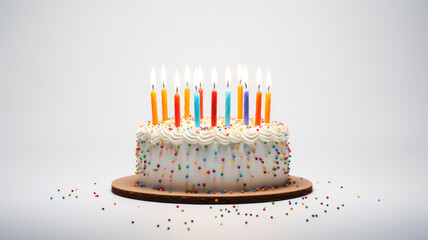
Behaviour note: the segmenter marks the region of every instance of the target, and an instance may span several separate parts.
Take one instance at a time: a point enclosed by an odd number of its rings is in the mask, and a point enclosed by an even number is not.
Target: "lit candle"
[[[198,91],[198,82],[199,84],[198,77],[198,69],[195,69],[194,76],[194,85],[195,89],[194,96],[194,113],[195,123],[195,127],[200,127],[200,95]]]
[[[238,84],[239,84],[237,88],[237,105],[238,109],[237,118],[239,119],[243,119],[243,94],[242,77],[242,73],[243,71],[242,66],[240,63],[238,66]]]
[[[176,127],[180,127],[180,123],[181,119],[180,114],[180,96],[178,92],[179,84],[180,80],[179,79],[179,75],[177,70],[176,69],[175,78],[175,84],[176,92],[174,98],[175,116],[175,125]]]
[[[202,87],[203,77],[203,71],[201,65],[199,67],[198,73],[199,83],[199,87],[198,91],[200,96],[200,118],[203,119],[203,91]]]
[[[217,74],[215,66],[213,68],[212,77],[211,81],[213,86],[211,104],[211,125],[212,127],[216,127],[217,125],[217,92],[215,88],[216,88],[217,78]]]
[[[225,101],[225,126],[228,127],[230,126],[230,111],[231,99],[230,82],[231,74],[229,66],[227,66],[226,71],[225,77],[226,81]]]
[[[249,126],[249,99],[248,82],[248,72],[246,66],[244,66],[243,73],[243,78],[245,87],[244,96],[244,124],[245,126]]]
[[[256,80],[257,78],[257,86],[258,90],[256,94],[256,102],[255,121],[255,125],[258,126],[261,124],[261,112],[262,98],[262,94],[260,90],[261,84],[262,75],[261,73],[260,66],[257,71]]]
[[[152,87],[151,98],[152,116],[152,123],[153,125],[157,125],[158,123],[158,117],[157,106],[157,102],[156,93],[154,89],[155,85],[156,77],[155,71],[156,70],[152,69],[151,76],[151,83]]]
[[[270,121],[270,117],[271,103],[271,97],[270,88],[272,83],[271,82],[271,75],[269,71],[267,72],[266,83],[267,87],[267,91],[265,95],[265,118],[264,122],[267,123],[271,122]]]
[[[185,113],[184,117],[187,119],[189,118],[190,114],[190,90],[189,86],[190,78],[190,70],[188,65],[187,64],[185,71],[185,79],[186,87],[184,91],[185,99]]]
[[[165,121],[168,119],[168,115],[167,98],[167,91],[165,87],[166,87],[166,71],[165,66],[162,66],[161,75],[161,80],[163,87],[162,91],[161,89],[162,101],[162,113],[163,121]]]

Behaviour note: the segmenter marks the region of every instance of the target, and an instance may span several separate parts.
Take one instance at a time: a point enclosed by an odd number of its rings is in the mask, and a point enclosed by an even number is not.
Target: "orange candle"
[[[185,75],[186,87],[184,91],[185,98],[184,96],[185,104],[185,109],[184,107],[185,113],[185,118],[188,119],[190,115],[190,90],[188,86],[190,81],[190,71],[189,66],[186,66]]]
[[[199,67],[198,73],[199,83],[199,87],[198,91],[200,95],[200,117],[202,121],[203,118],[203,91],[202,87],[203,75],[202,67],[200,65]]]
[[[262,98],[262,94],[260,90],[258,90],[256,94],[256,102],[255,125],[258,126],[261,124],[261,112]]]
[[[239,84],[237,88],[237,108],[238,106],[237,117],[239,119],[243,119],[243,87],[241,83],[242,83],[242,67],[239,63],[238,68],[238,76]]]
[[[163,121],[166,121],[168,118],[168,114],[167,97],[167,91],[165,87],[166,83],[166,73],[165,66],[162,67],[161,76],[161,82],[162,80],[163,89],[161,90],[162,104],[162,117]]]
[[[265,118],[264,122],[267,123],[271,122],[270,121],[271,102],[271,93],[269,92],[271,85],[271,76],[269,71],[267,74],[266,84],[267,82],[267,91],[265,95]]]
[[[190,90],[187,86],[185,89],[185,118],[188,119],[190,115]]]
[[[179,78],[178,71],[176,71],[175,80],[176,89],[176,93],[174,97],[175,116],[175,125],[176,127],[180,127],[181,118],[180,115],[180,96],[178,92],[179,84]]]
[[[271,122],[270,121],[270,116],[271,100],[271,93],[268,91],[265,95],[265,118],[264,122],[267,123]]]
[[[261,124],[261,112],[262,98],[262,94],[260,90],[261,82],[261,72],[260,68],[258,68],[256,77],[257,81],[258,90],[256,94],[256,101],[255,118],[255,125],[258,126]]]
[[[152,123],[153,125],[157,125],[158,123],[157,103],[156,93],[154,90],[155,78],[156,78],[154,69],[152,69],[151,78],[152,90],[151,94],[151,98],[152,116]]]
[[[164,87],[161,91],[162,99],[162,113],[163,121],[166,121],[168,118],[167,100],[167,92],[165,88]]]

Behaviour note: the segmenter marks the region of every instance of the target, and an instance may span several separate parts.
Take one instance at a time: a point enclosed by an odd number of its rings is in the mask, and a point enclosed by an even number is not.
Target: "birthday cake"
[[[254,120],[250,118],[250,123],[247,127],[241,119],[231,119],[230,126],[225,127],[223,117],[218,118],[216,127],[211,127],[211,119],[207,117],[201,119],[201,127],[195,127],[195,121],[193,117],[180,119],[180,126],[176,127],[175,118],[170,118],[155,125],[148,121],[141,124],[137,129],[136,168],[136,173],[139,177],[138,186],[164,191],[200,193],[243,192],[277,188],[287,185],[289,174],[290,155],[288,127],[279,121],[272,121],[268,123],[263,122],[259,125],[254,124]]]

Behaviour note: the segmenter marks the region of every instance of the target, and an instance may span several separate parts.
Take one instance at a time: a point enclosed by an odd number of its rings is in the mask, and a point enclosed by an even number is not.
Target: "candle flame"
[[[154,88],[156,80],[156,75],[155,70],[156,69],[152,68],[151,75],[151,80],[152,90],[154,90]]]
[[[260,67],[258,67],[256,77],[257,85],[258,89],[260,89],[262,80],[262,75]]]
[[[202,67],[203,66],[199,65],[198,75],[199,79],[199,85],[200,89],[202,87],[203,77],[203,72]]]
[[[199,78],[198,69],[199,68],[195,67],[193,79],[194,81],[195,90],[196,88],[196,91],[199,83]]]
[[[215,65],[213,68],[211,81],[213,85],[214,90],[215,89],[217,82],[217,73]]]
[[[269,91],[272,83],[271,74],[269,70],[267,73],[266,81],[267,87],[267,91]]]
[[[166,85],[166,70],[164,65],[163,64],[161,71],[161,82],[163,86],[164,89]]]
[[[189,85],[190,79],[191,72],[190,74],[190,69],[188,65],[186,65],[185,72],[185,79],[186,87],[190,86]]]
[[[248,72],[246,66],[244,66],[243,69],[243,79],[245,86],[245,88],[248,88],[248,83],[249,79],[248,78]]]
[[[178,92],[178,90],[180,83],[180,79],[179,75],[178,70],[176,70],[175,75],[175,82],[176,92]]]
[[[231,73],[229,65],[227,65],[225,76],[226,84],[226,85],[228,88],[230,83],[231,77]]]
[[[243,75],[243,69],[241,64],[238,64],[238,68],[237,73],[238,83],[240,84],[242,83]]]

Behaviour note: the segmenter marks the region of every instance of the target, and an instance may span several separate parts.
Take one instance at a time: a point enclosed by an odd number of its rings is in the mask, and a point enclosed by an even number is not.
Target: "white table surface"
[[[0,9],[0,239],[312,239],[426,239],[428,234],[427,181],[427,102],[428,50],[427,3],[420,1],[247,1],[202,3],[198,1],[173,1],[159,2],[137,1],[1,1]],[[137,201],[116,196],[110,192],[110,184],[115,179],[134,172],[135,130],[139,123],[150,118],[149,99],[149,73],[153,66],[159,72],[163,63],[168,69],[168,92],[173,93],[172,75],[177,67],[183,80],[184,65],[196,66],[202,64],[205,72],[204,87],[209,94],[211,66],[216,65],[222,77],[227,63],[232,67],[232,90],[236,87],[236,67],[238,63],[247,64],[250,71],[250,92],[255,89],[255,70],[259,64],[264,72],[270,68],[273,77],[272,100],[272,118],[288,123],[291,133],[292,154],[291,173],[314,181],[314,191],[304,199],[293,199],[291,206],[288,201],[242,205],[237,206],[238,212],[225,213],[226,209],[234,210],[233,206],[206,206],[168,204]],[[223,79],[219,77],[219,112],[224,111],[222,96],[224,90]],[[205,98],[205,114],[209,114],[209,98]]]

